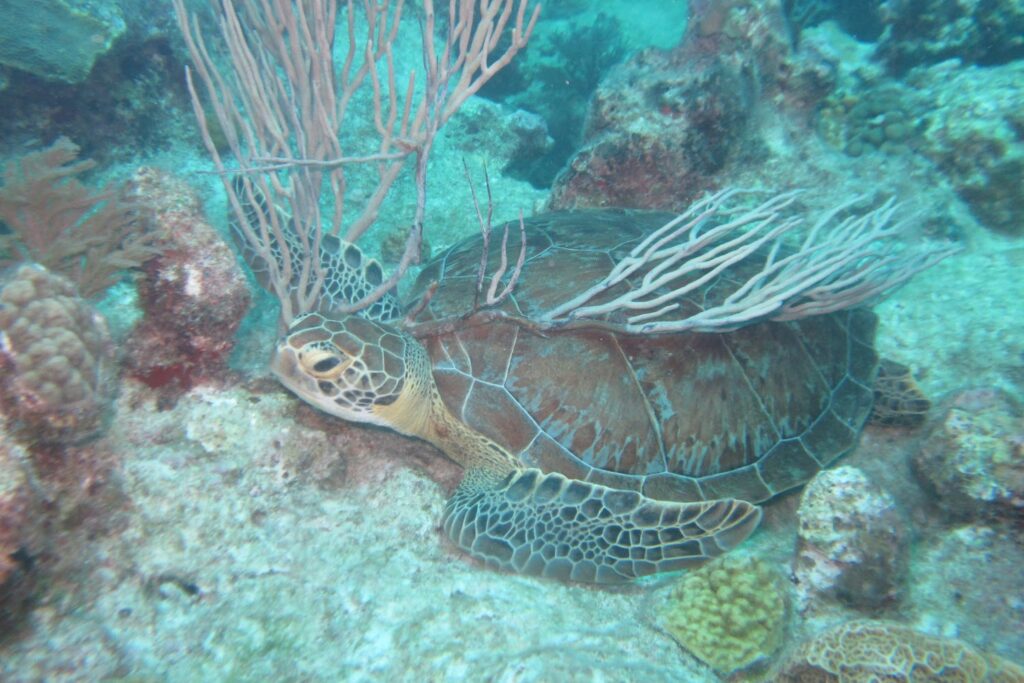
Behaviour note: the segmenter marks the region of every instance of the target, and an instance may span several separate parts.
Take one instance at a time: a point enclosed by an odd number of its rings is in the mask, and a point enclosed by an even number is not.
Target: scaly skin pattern
[[[503,447],[463,423],[447,409],[436,386],[427,352],[414,338],[383,324],[351,316],[334,320],[315,314],[299,318],[279,344],[271,368],[286,387],[314,406],[343,419],[380,425],[431,442],[468,471],[445,510],[444,530],[466,552],[495,568],[566,580],[602,583],[619,583],[658,572],[676,570],[724,553],[746,538],[757,526],[762,515],[758,506],[737,499],[688,503],[657,501],[638,494],[525,467]]]

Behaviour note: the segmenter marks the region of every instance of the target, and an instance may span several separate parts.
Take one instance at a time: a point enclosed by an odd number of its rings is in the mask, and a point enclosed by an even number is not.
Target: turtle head
[[[410,387],[422,382],[409,382],[407,356],[411,349],[426,354],[416,341],[391,326],[355,316],[345,316],[332,319],[313,313],[297,318],[278,343],[271,362],[271,370],[285,386],[304,400],[330,414],[348,420],[395,428],[402,431],[399,409],[416,400],[410,396]],[[424,369],[430,378],[429,366]]]

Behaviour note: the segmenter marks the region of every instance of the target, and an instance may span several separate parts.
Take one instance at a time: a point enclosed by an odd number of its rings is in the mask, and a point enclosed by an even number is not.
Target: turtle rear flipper
[[[565,580],[601,583],[618,583],[659,572],[681,569],[723,553],[741,542],[756,528],[762,515],[759,507],[741,500],[721,500],[693,503],[658,502],[636,493],[569,479],[558,473],[545,474],[536,468],[514,472],[499,483],[471,471],[447,504],[443,526],[448,534],[462,549],[492,566],[511,571]]]

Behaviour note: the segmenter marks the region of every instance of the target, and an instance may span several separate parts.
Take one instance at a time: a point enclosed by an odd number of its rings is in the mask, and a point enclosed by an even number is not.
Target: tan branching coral
[[[115,389],[112,345],[104,318],[77,295],[75,286],[67,279],[36,265],[22,265],[10,274],[0,290],[0,408],[23,437],[43,443],[69,443],[89,437],[99,430]]]
[[[777,680],[787,683],[865,683],[877,681],[896,683],[1024,683],[1024,669],[1000,657],[983,653],[962,641],[927,635],[898,623],[876,620],[854,620],[829,629],[803,644],[787,663]]]
[[[95,193],[78,180],[79,175],[95,166],[92,160],[77,160],[79,147],[63,136],[48,147],[9,162],[4,168],[0,188],[0,219],[13,230],[14,235],[0,240],[14,244],[0,244],[0,251],[17,253],[71,279],[83,296],[91,296],[113,284],[122,270],[139,265],[157,253],[157,235],[149,229],[139,201],[131,197],[129,187],[116,188],[110,185]]]

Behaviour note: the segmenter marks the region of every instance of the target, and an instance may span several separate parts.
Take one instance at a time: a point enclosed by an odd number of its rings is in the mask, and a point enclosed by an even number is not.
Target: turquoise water
[[[173,6],[124,0],[83,4],[13,2],[0,9],[0,266],[0,679],[14,681],[415,681],[1024,680],[1022,309],[1024,19],[1014,3],[876,2],[547,2],[522,47],[489,79],[460,81],[457,61],[447,82],[427,77],[422,36],[432,21],[421,1],[403,6],[391,49],[366,62],[367,28],[384,22],[353,6],[355,48],[349,69],[348,9],[338,9],[333,47],[326,42],[329,1],[279,2],[265,18],[252,2],[238,2],[233,58],[219,29],[226,8],[189,1],[179,7],[195,24],[184,34]],[[491,37],[479,16],[461,25],[443,5],[433,19],[435,58],[460,25]],[[643,240],[679,214],[688,228],[647,252]],[[491,65],[511,46],[514,6],[501,38],[492,40]],[[637,267],[623,282],[607,276],[632,261]],[[481,272],[482,230],[491,247]]]

